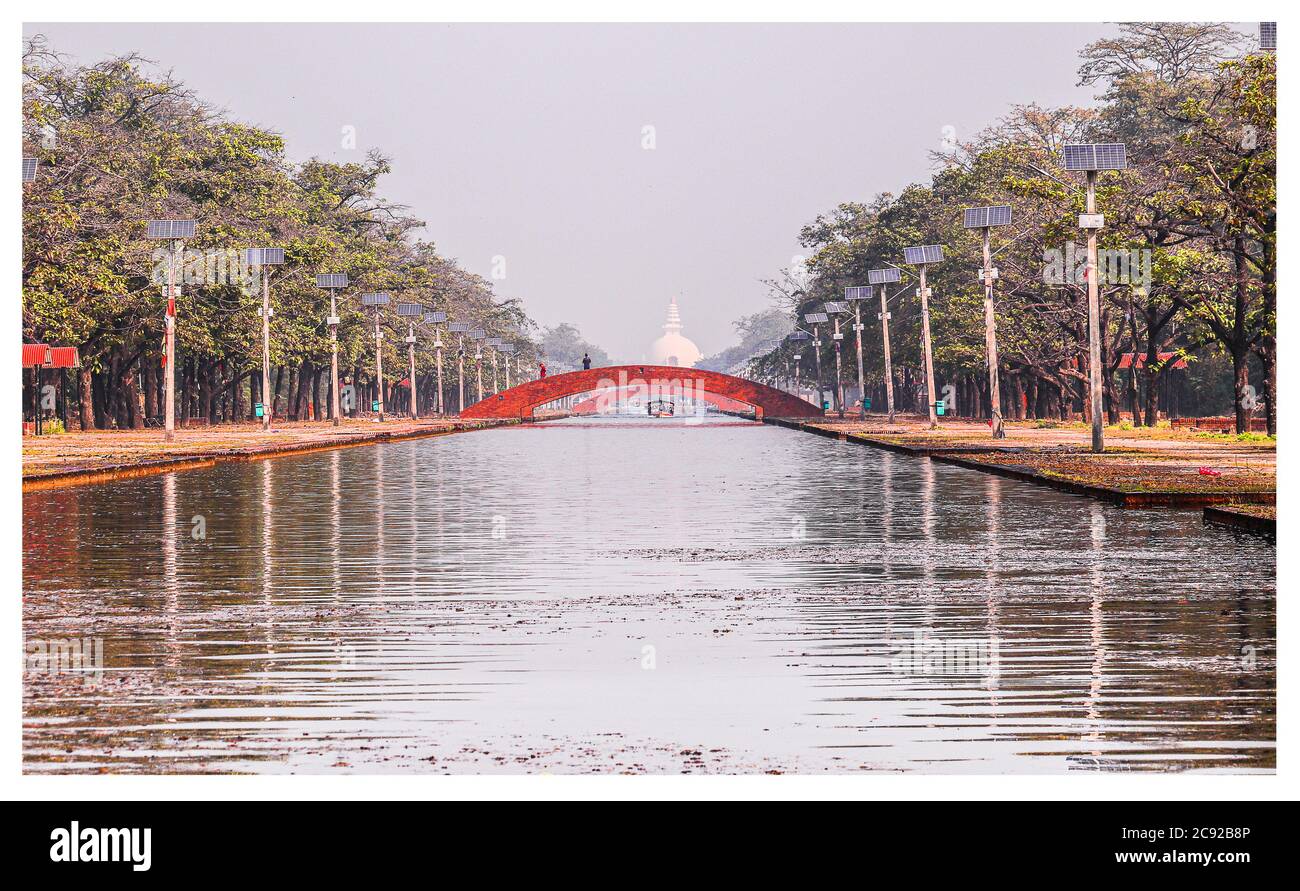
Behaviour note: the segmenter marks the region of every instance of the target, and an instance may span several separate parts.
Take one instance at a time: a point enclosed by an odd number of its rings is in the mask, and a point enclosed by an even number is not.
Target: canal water
[[[620,419],[561,421],[244,463],[24,496],[24,759],[27,772],[905,772],[946,773],[1203,770],[1246,772],[1275,768],[1275,549],[1272,541],[1202,526],[1198,511],[1128,510],[965,469],[740,420]]]

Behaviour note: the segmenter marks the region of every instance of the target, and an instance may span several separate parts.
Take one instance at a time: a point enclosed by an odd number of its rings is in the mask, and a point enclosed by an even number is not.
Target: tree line
[[[1062,169],[1061,147],[1067,143],[1118,142],[1127,145],[1128,169],[1098,174],[1097,202],[1106,224],[1100,232],[1104,411],[1113,425],[1127,412],[1136,424],[1155,426],[1169,377],[1176,368],[1229,365],[1236,429],[1244,433],[1259,410],[1271,435],[1276,431],[1276,58],[1222,23],[1126,23],[1116,35],[1081,50],[1080,83],[1101,88],[1095,108],[1015,106],[993,127],[935,152],[933,179],[863,202],[845,202],[801,229],[800,242],[809,252],[805,269],[790,268],[768,284],[782,307],[802,326],[803,315],[842,298],[844,287],[867,284],[867,270],[902,264],[904,246],[943,244],[947,259],[929,270],[936,379],[973,415],[989,418],[979,232],[962,228],[962,210],[971,206],[1012,205],[1012,225],[993,229],[1002,412],[1007,419],[1087,417],[1089,368],[1085,238],[1078,227],[1085,200],[1081,175]],[[916,281],[890,287],[894,369],[903,407],[923,377]],[[749,372],[769,382],[790,380],[794,354],[802,352],[802,380],[812,380],[812,347],[788,340],[752,359]],[[862,308],[870,394],[884,391],[878,299]],[[845,377],[854,384],[853,334],[846,323]],[[833,369],[831,344],[822,336],[823,368]]]
[[[132,54],[86,66],[70,65],[38,37],[25,45],[23,64],[23,150],[40,164],[35,181],[23,185],[23,338],[29,342],[79,347],[80,369],[46,374],[41,393],[24,384],[28,406],[52,395],[46,406],[70,428],[142,428],[161,418],[166,265],[158,253],[167,244],[145,238],[149,219],[195,219],[196,235],[186,242],[178,275],[176,384],[178,421],[241,421],[253,417],[255,401],[273,404],[275,415],[292,419],[328,416],[330,396],[329,294],[316,286],[317,272],[346,272],[351,282],[338,309],[340,383],[353,388],[351,414],[366,408],[381,386],[388,406],[409,411],[407,336],[409,319],[359,305],[359,293],[387,291],[397,301],[420,303],[517,345],[517,364],[528,370],[537,364],[536,327],[517,298],[498,298],[491,282],[468,271],[418,235],[424,223],[379,193],[391,161],[375,149],[351,163],[289,160],[280,134],[240,122],[207,104],[171,76],[150,76],[146,61]],[[243,248],[283,247],[286,261],[271,277],[271,393],[261,394],[260,284],[241,263]],[[416,372],[422,412],[433,410],[436,375],[432,330],[421,322]],[[444,400],[456,408],[459,338],[444,327]],[[464,365],[466,402],[476,399],[475,345],[468,343]],[[375,312],[384,330],[384,381],[374,372]]]

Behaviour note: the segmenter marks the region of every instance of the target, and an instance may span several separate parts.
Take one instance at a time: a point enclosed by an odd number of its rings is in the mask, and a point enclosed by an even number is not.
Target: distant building
[[[663,326],[664,334],[651,345],[651,355],[650,360],[653,364],[688,367],[694,366],[703,355],[695,343],[681,334],[682,325],[675,297],[668,307],[666,322]]]

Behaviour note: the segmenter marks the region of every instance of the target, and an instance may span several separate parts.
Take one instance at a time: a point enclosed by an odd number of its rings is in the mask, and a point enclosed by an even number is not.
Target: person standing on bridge
[[[584,353],[582,361],[583,369],[588,371],[591,367],[591,359],[588,353]]]
[[[539,379],[545,379],[547,375],[547,371],[544,361],[539,364]]]

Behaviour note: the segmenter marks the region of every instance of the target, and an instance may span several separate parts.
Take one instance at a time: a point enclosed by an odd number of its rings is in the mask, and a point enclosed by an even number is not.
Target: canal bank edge
[[[1033,470],[965,457],[972,454],[999,454],[1007,451],[997,446],[912,446],[860,434],[840,431],[799,420],[778,418],[764,418],[764,423],[844,441],[848,441],[915,457],[919,457],[1045,486],[1072,494],[1088,496],[1125,508],[1164,507],[1180,509],[1206,509],[1213,506],[1235,503],[1273,505],[1276,501],[1276,492],[1230,492],[1198,493],[1174,491],[1149,491],[1135,492],[1055,477]],[[1248,528],[1243,524],[1236,524],[1238,528]]]
[[[90,468],[73,468],[41,474],[23,474],[22,492],[61,488],[214,466],[221,463],[259,460],[389,442],[427,438],[524,423],[520,419],[457,420],[448,425],[434,428],[354,434],[345,434],[346,438],[325,442],[317,440],[205,452],[201,451],[173,457],[126,462]]]

